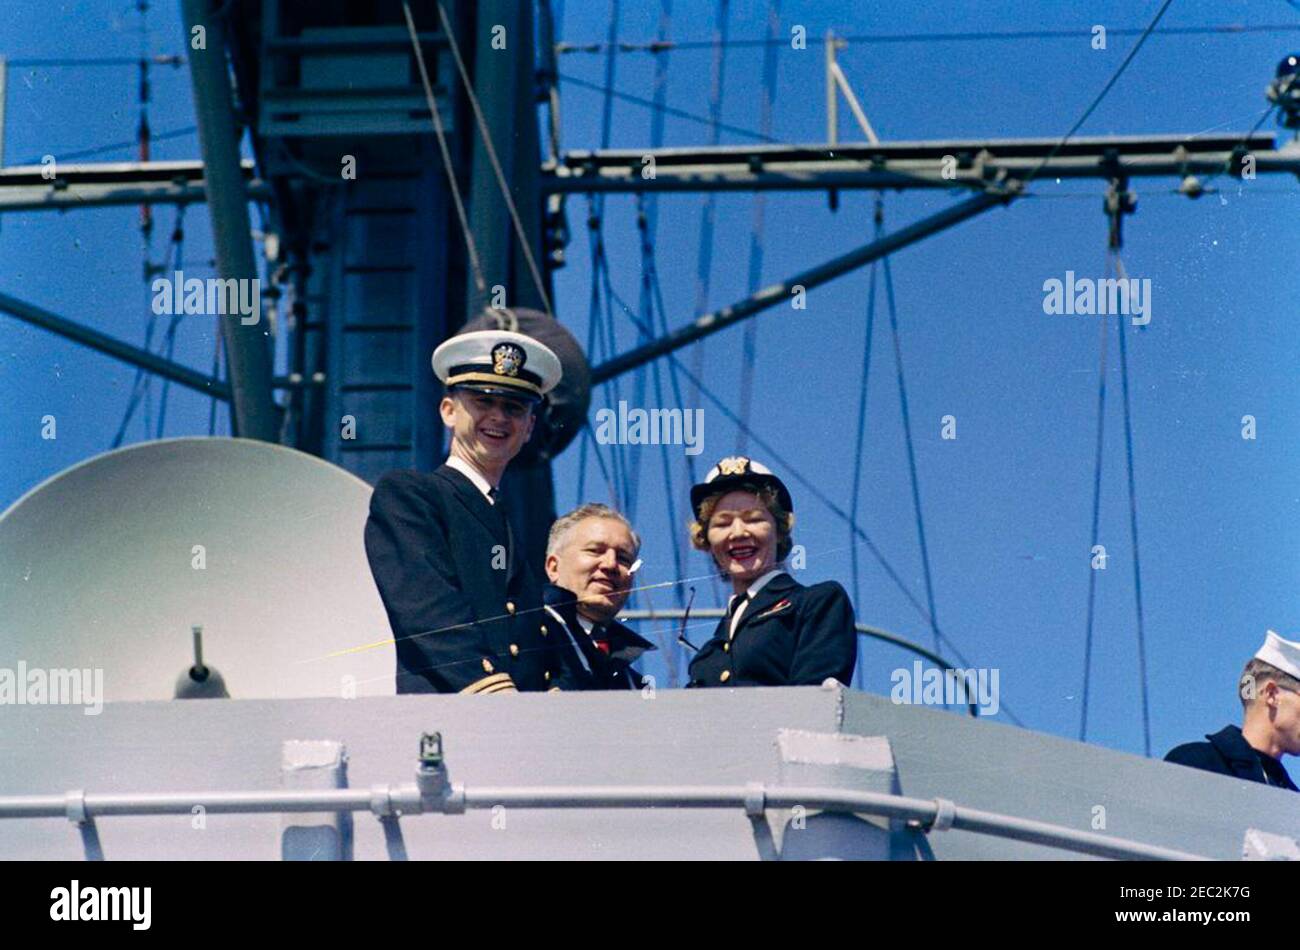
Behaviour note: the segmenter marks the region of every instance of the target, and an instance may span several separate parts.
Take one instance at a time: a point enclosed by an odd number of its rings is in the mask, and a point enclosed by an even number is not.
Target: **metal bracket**
[[[68,820],[75,824],[81,825],[90,820],[86,806],[84,790],[71,790],[65,794],[65,813]]]
[[[761,783],[750,783],[745,786],[744,809],[747,816],[752,817],[762,817],[765,813],[765,789]]]
[[[1108,245],[1111,249],[1118,250],[1122,245],[1122,223],[1124,215],[1136,212],[1137,200],[1136,195],[1128,189],[1128,179],[1117,176],[1110,181],[1104,200],[1104,209],[1110,223]]]
[[[936,813],[927,830],[932,831],[944,831],[949,830],[953,827],[956,815],[956,804],[950,800],[942,798],[935,798],[934,802],[936,806]]]

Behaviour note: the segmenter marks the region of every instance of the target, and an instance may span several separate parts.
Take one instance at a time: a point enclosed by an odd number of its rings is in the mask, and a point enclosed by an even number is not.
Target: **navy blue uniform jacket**
[[[771,579],[755,596],[742,615],[734,637],[729,638],[730,617],[722,618],[711,640],[702,647],[690,663],[690,687],[816,685],[832,677],[847,685],[851,680],[856,660],[857,638],[852,605],[844,588],[833,580],[806,587],[784,573]]]
[[[538,576],[510,550],[513,541],[502,507],[492,505],[461,472],[444,465],[430,474],[407,470],[386,473],[376,485],[365,530],[365,544],[369,562],[396,640],[396,685],[398,693],[451,692],[496,692],[513,685],[520,691],[545,691],[560,669],[555,635],[549,635]]]
[[[1234,725],[1230,725],[1214,734],[1206,735],[1207,742],[1187,743],[1173,748],[1165,757],[1165,761],[1251,781],[1297,790],[1296,786],[1279,762],[1275,766],[1275,778],[1267,780],[1260,755],[1245,739],[1240,728]]]
[[[563,690],[641,689],[647,682],[631,664],[645,652],[657,648],[624,625],[614,621],[603,623],[603,638],[608,644],[609,654],[601,653],[578,620],[576,596],[570,590],[549,583],[544,590],[544,601],[561,619],[572,635],[563,648],[564,671],[557,685]]]

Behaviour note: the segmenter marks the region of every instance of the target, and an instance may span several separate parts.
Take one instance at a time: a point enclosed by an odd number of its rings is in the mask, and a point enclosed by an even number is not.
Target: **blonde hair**
[[[1300,694],[1300,681],[1269,663],[1258,658],[1252,658],[1246,665],[1239,679],[1239,696],[1244,708],[1248,708],[1261,692],[1265,682],[1272,680],[1280,687]]]
[[[721,498],[733,491],[745,491],[756,495],[774,519],[777,532],[777,561],[783,561],[788,556],[793,546],[792,534],[795,518],[792,512],[788,512],[781,506],[776,489],[768,485],[758,485],[742,483],[717,492],[708,496],[700,503],[697,518],[688,525],[689,536],[692,546],[698,550],[711,552],[707,537],[708,524]]]

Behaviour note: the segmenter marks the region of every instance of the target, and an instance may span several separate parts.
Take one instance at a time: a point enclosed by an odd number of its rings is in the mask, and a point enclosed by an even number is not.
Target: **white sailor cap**
[[[1286,640],[1269,629],[1264,643],[1256,653],[1254,657],[1265,662],[1295,678],[1300,679],[1300,642]]]
[[[465,333],[451,337],[436,348],[432,356],[433,371],[449,390],[459,387],[470,388],[484,392],[537,401],[557,385],[562,375],[560,360],[550,348],[530,336],[505,330],[484,330]]]

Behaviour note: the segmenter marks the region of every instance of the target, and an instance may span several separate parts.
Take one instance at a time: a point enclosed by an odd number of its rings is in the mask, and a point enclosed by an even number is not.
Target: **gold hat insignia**
[[[522,348],[512,343],[500,343],[491,351],[493,360],[493,371],[498,375],[517,377],[525,362],[526,357]]]

